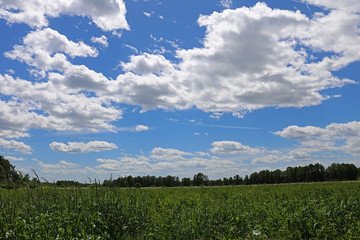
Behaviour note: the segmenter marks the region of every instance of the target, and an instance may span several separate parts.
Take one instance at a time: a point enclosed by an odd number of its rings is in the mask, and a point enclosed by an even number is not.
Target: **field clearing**
[[[44,188],[0,189],[0,239],[270,239],[360,239],[360,181],[344,182],[311,183],[291,184],[240,186],[212,187],[155,188],[128,189],[95,187],[89,188]]]

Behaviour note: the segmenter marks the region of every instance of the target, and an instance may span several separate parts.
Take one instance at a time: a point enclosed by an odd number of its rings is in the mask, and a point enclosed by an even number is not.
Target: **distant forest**
[[[310,164],[306,166],[290,167],[283,171],[278,169],[273,171],[264,170],[247,175],[244,178],[238,175],[229,178],[225,177],[221,179],[211,180],[203,173],[195,174],[192,179],[187,177],[180,179],[176,176],[157,177],[148,175],[135,177],[131,176],[119,177],[115,179],[104,180],[103,183],[94,181],[94,183],[80,183],[76,181],[66,180],[60,180],[53,183],[46,182],[46,184],[56,185],[60,187],[81,186],[87,186],[95,184],[107,187],[166,187],[189,186],[213,186],[236,185],[267,184],[310,182],[356,180],[360,174],[360,169],[353,164],[341,163],[334,163],[330,166],[326,168],[318,163],[316,164]],[[11,165],[9,161],[0,155],[0,186],[4,187],[25,185],[34,187],[40,184],[40,180],[35,171],[36,178],[30,180],[29,174],[24,174],[15,170],[15,166]]]
[[[164,186],[168,187],[183,186],[212,186],[235,185],[266,184],[293,183],[302,182],[340,181],[345,180],[357,180],[360,170],[355,165],[343,163],[340,164],[334,163],[326,169],[320,164],[316,164],[309,164],[308,166],[288,167],[284,172],[278,169],[274,171],[265,170],[253,173],[249,176],[247,175],[243,178],[238,175],[232,177],[214,180],[210,180],[207,175],[200,173],[194,175],[192,179],[187,177],[180,179],[175,176],[160,177],[150,176],[140,176],[134,177],[130,176],[107,180],[103,181],[103,186],[110,187],[134,187],[138,186],[145,187],[157,187]]]

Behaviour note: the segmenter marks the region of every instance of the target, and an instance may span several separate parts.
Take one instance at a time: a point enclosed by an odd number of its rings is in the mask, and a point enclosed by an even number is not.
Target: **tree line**
[[[168,187],[183,186],[212,186],[235,185],[264,184],[294,183],[301,182],[339,181],[346,180],[356,180],[360,170],[354,164],[340,163],[334,163],[330,166],[326,168],[318,163],[316,164],[310,164],[306,166],[290,167],[283,171],[278,169],[273,171],[264,170],[247,175],[243,178],[238,175],[229,178],[225,177],[221,179],[214,180],[210,180],[207,175],[200,173],[194,175],[192,179],[187,177],[180,179],[177,177],[168,175],[167,177],[143,176],[132,177],[132,176],[119,177],[116,179],[105,180],[102,186],[109,187],[157,187],[164,186]]]
[[[107,187],[167,187],[190,186],[213,186],[236,185],[265,184],[293,183],[302,182],[340,181],[345,180],[356,180],[360,174],[360,169],[353,164],[343,163],[334,163],[326,168],[319,163],[315,164],[310,164],[306,166],[288,167],[283,171],[279,169],[272,171],[264,170],[247,175],[244,178],[238,175],[229,178],[225,177],[221,179],[211,180],[203,173],[196,173],[193,178],[185,177],[180,180],[179,177],[169,175],[165,177],[159,176],[139,176],[135,177],[131,176],[120,176],[115,179],[111,178],[103,181],[102,186]],[[15,166],[11,165],[9,161],[0,155],[0,183],[14,184],[21,185],[25,184],[33,186],[40,183],[38,176],[30,181],[30,176],[15,170]],[[68,180],[60,180],[53,183],[46,182],[59,187],[66,187],[70,186],[77,187],[85,187],[94,184],[100,184],[100,182],[90,183],[80,183],[76,181]]]

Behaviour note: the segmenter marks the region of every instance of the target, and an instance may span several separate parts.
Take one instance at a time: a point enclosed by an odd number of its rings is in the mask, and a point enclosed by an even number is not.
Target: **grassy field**
[[[105,188],[71,188],[67,189],[55,188],[47,188],[0,190],[0,239],[360,239],[360,182],[331,182],[325,183],[291,184],[223,187],[154,188],[131,189]]]

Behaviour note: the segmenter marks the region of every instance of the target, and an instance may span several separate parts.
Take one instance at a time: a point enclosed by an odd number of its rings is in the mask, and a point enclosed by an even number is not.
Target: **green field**
[[[51,188],[39,187],[32,189],[0,189],[0,239],[360,239],[360,182],[347,182],[312,183],[248,186],[161,188],[124,189],[95,187],[89,188]]]

